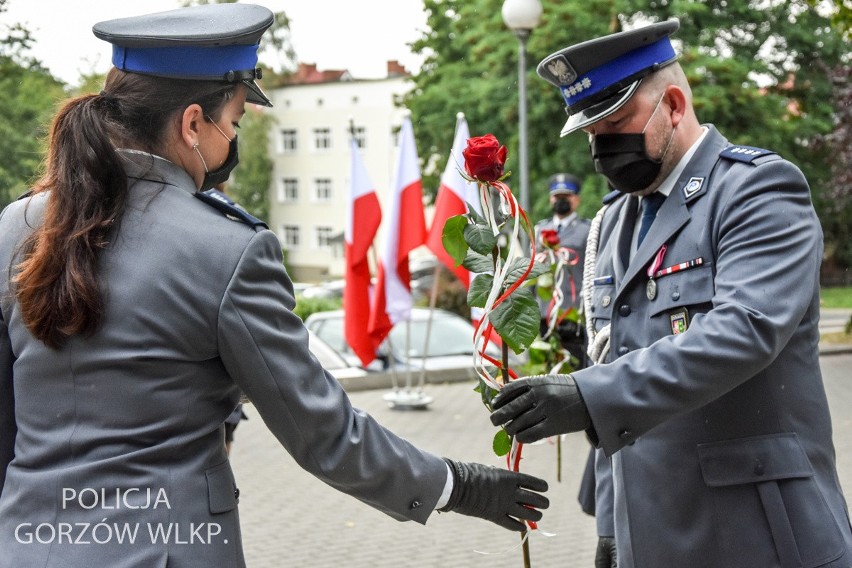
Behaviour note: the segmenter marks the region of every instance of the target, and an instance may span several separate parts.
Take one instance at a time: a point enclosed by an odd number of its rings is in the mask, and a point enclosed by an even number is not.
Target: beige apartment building
[[[389,61],[387,77],[379,79],[356,79],[346,71],[318,71],[315,65],[302,64],[288,85],[268,91],[274,106],[270,111],[275,117],[270,143],[270,154],[273,160],[273,179],[270,191],[270,228],[277,233],[284,249],[289,272],[294,281],[311,282],[342,278],[344,271],[343,236],[347,207],[350,160],[350,123],[354,128],[363,159],[384,211],[389,198],[390,184],[396,158],[396,136],[405,111],[396,103],[411,87],[406,70],[394,61]],[[381,249],[382,229],[376,240],[377,251]]]

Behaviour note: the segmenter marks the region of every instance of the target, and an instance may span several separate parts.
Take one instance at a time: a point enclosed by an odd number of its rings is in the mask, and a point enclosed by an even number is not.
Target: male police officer
[[[536,250],[540,252],[547,248],[542,241],[542,231],[556,231],[560,247],[556,254],[557,258],[563,256],[564,267],[559,289],[560,300],[557,305],[553,298],[538,298],[542,320],[541,329],[543,337],[551,327],[551,316],[555,316],[552,321],[553,333],[557,333],[563,346],[582,364],[585,359],[585,332],[573,320],[562,317],[565,311],[573,307],[579,310],[582,304],[583,271],[586,243],[591,221],[578,217],[577,211],[580,201],[581,182],[577,177],[567,173],[557,173],[548,179],[549,201],[553,215],[535,224]]]
[[[679,27],[675,19],[581,43],[552,54],[539,64],[538,74],[561,90],[570,114],[562,135],[581,129],[587,133],[595,166],[619,190],[606,199],[597,241],[593,224],[587,255],[597,254],[590,299],[596,341],[610,337],[597,364],[569,375],[533,377],[509,383],[495,400],[492,420],[524,443],[565,432],[585,430],[611,460],[614,491],[614,524],[619,568],[722,567],[776,568],[797,566],[847,568],[852,564],[852,537],[846,503],[837,479],[829,413],[818,362],[819,272],[823,239],[804,176],[794,165],[768,150],[732,145],[712,125],[699,123],[693,109],[690,89],[668,36]]]

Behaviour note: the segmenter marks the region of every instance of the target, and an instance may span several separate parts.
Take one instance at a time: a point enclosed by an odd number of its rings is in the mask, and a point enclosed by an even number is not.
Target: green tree
[[[0,162],[0,208],[4,206],[26,191],[38,173],[43,153],[43,143],[49,122],[58,101],[65,97],[64,84],[56,79],[35,59],[29,56],[27,52],[33,40],[28,30],[20,25],[4,26],[0,33],[0,90],[3,94],[3,103],[0,107]],[[6,11],[6,0],[0,0],[0,12]]]
[[[271,186],[272,160],[269,153],[269,135],[273,118],[270,113],[251,108],[254,105],[247,105],[246,113],[241,121],[238,140],[240,151],[240,162],[227,186],[227,190],[230,196],[250,213],[263,220],[269,220],[269,187]]]
[[[569,171],[585,179],[582,214],[591,215],[608,186],[593,170],[585,137],[575,133],[560,140],[559,131],[566,118],[558,91],[535,75],[534,68],[542,58],[568,45],[650,21],[679,17],[682,26],[675,36],[682,53],[681,61],[694,87],[696,113],[702,122],[713,122],[733,142],[773,149],[798,164],[809,178],[830,243],[846,237],[827,229],[838,225],[827,218],[836,213],[821,206],[830,179],[829,148],[818,142],[834,128],[836,90],[830,71],[842,63],[849,50],[838,28],[832,25],[831,14],[822,13],[804,0],[765,0],[746,2],[716,0],[543,0],[544,16],[528,41],[528,121],[530,197],[533,218],[547,214],[546,178],[557,171]],[[413,79],[414,87],[404,102],[411,110],[423,162],[445,163],[452,137],[455,112],[465,112],[473,136],[492,132],[511,150],[507,169],[517,169],[518,143],[517,41],[501,20],[502,0],[424,0],[429,29],[411,46],[414,52],[425,56],[423,71]],[[440,172],[425,172],[424,189],[435,193]]]

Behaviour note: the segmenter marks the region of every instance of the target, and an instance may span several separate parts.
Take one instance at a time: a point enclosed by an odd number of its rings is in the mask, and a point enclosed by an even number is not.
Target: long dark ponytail
[[[33,188],[33,193],[48,192],[43,221],[22,244],[23,260],[16,268],[15,291],[25,324],[32,334],[50,347],[59,348],[69,336],[90,335],[98,329],[105,311],[105,296],[98,273],[99,250],[107,246],[112,231],[117,230],[127,201],[128,184],[117,146],[157,153],[164,143],[169,122],[191,103],[199,103],[207,114],[216,117],[233,94],[234,87],[220,83],[168,79],[129,74],[113,68],[107,78],[104,91],[99,95],[84,95],[68,101],[56,115],[51,126],[45,173]]]

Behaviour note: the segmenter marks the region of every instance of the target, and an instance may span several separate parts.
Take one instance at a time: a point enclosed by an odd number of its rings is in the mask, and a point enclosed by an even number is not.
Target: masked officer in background
[[[543,236],[555,234],[558,240],[559,249],[554,251],[557,263],[561,257],[564,266],[558,293],[548,298],[537,297],[541,315],[541,324],[540,333],[543,337],[552,329],[558,336],[563,347],[569,351],[579,362],[575,367],[584,366],[586,348],[584,327],[563,315],[571,308],[582,310],[583,269],[586,243],[590,224],[589,220],[580,218],[577,213],[580,202],[581,182],[577,177],[567,173],[558,173],[548,179],[549,201],[553,215],[535,225],[536,249],[539,255],[549,247],[543,241]],[[561,301],[557,303],[557,296]]]
[[[237,163],[237,131],[247,103],[271,105],[256,83],[257,43],[274,16],[261,6],[234,3],[206,5],[98,23],[94,35],[113,44],[113,64],[101,93],[78,97],[64,104],[51,126],[46,173],[31,193],[0,213],[0,568],[175,567],[245,567],[237,509],[238,492],[225,449],[224,424],[245,392],[273,434],[300,466],[334,488],[359,499],[397,519],[425,523],[435,509],[479,516],[512,530],[523,530],[523,520],[538,520],[547,504],[544,481],[506,470],[443,459],[416,448],[353,407],[342,388],[309,352],[308,332],[294,312],[294,289],[282,263],[281,244],[265,225],[207,190],[224,181]]]
[[[508,384],[495,399],[492,420],[525,443],[566,432],[585,431],[612,466],[613,525],[618,568],[724,567],[785,568],[794,566],[848,568],[852,563],[852,535],[846,502],[838,482],[830,416],[818,361],[819,273],[823,242],[806,179],[795,165],[768,150],[731,144],[712,124],[700,124],[693,109],[691,91],[670,40],[679,23],[671,20],[573,45],[551,55],[539,64],[538,74],[561,90],[570,116],[561,134],[584,130],[596,169],[618,190],[605,199],[605,209],[594,219],[586,254],[597,256],[588,298],[594,338],[589,338],[595,365],[569,374],[525,378]],[[597,566],[615,566],[610,543],[602,541]]]

